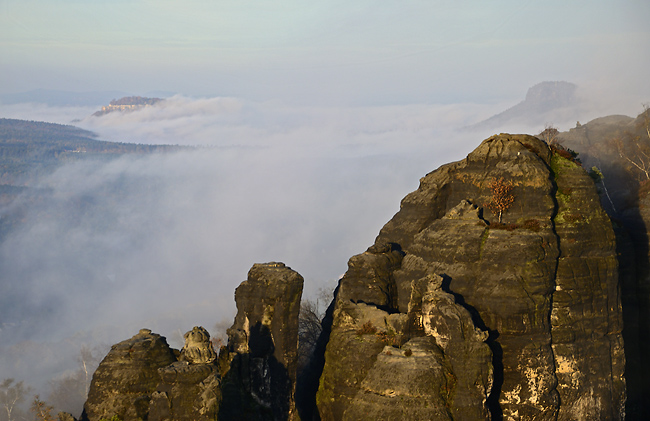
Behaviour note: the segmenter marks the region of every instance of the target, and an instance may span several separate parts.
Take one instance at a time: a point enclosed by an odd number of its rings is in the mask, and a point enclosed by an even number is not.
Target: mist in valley
[[[106,352],[107,346],[134,335],[142,327],[164,335],[172,346],[182,348],[182,334],[199,324],[221,337],[235,316],[234,291],[254,262],[282,261],[305,276],[305,297],[315,298],[321,288],[331,292],[347,267],[347,259],[371,246],[379,230],[399,208],[400,198],[417,188],[419,178],[444,163],[462,158],[481,141],[475,133],[460,135],[453,129],[492,114],[495,106],[412,106],[339,109],[280,107],[275,104],[252,104],[232,98],[194,99],[174,96],[163,104],[129,113],[113,113],[100,117],[81,116],[77,126],[95,131],[104,140],[193,146],[180,152],[141,156],[127,156],[104,163],[81,161],[65,165],[33,186],[46,193],[35,204],[28,193],[0,211],[4,213],[25,203],[28,211],[21,224],[0,246],[0,256],[6,292],[2,294],[0,378],[21,378],[45,395],[49,382],[77,368],[80,347],[99,347],[96,353]],[[61,109],[54,121],[70,118],[70,109]],[[25,107],[13,106],[15,115]]]
[[[183,347],[182,334],[199,324],[221,338],[235,315],[234,291],[254,262],[283,261],[306,279],[304,296],[314,300],[322,289],[330,293],[347,267],[347,259],[371,246],[380,229],[399,208],[400,199],[417,188],[419,178],[443,164],[463,158],[496,128],[468,131],[467,126],[504,110],[508,104],[470,104],[355,107],[291,106],[276,102],[256,102],[233,98],[192,98],[177,95],[155,105],[131,112],[92,116],[87,108],[16,105],[1,106],[4,115],[18,118],[45,113],[50,121],[65,123],[73,116],[76,126],[94,131],[103,140],[152,144],[176,144],[189,147],[179,152],[137,156],[131,155],[105,162],[83,160],[65,165],[33,186],[46,193],[36,202],[26,193],[0,211],[6,213],[24,204],[28,211],[19,227],[0,244],[0,256],[6,292],[2,294],[0,378],[21,378],[45,395],[51,382],[78,370],[79,350],[86,346],[101,357],[111,345],[146,327],[165,336],[173,347]],[[519,127],[521,132],[538,133],[544,128],[542,116],[535,125]],[[575,117],[572,113],[564,118],[566,126]]]

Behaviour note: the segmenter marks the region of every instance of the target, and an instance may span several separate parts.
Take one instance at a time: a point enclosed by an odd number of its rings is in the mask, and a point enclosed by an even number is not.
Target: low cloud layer
[[[233,98],[192,99],[174,96],[161,104],[130,113],[113,113],[93,118],[83,109],[36,107],[33,116],[63,123],[75,113],[84,112],[78,126],[97,132],[103,140],[200,146],[194,149],[171,154],[122,158],[109,162],[80,162],[64,166],[40,182],[46,198],[31,205],[23,226],[0,245],[0,262],[7,291],[2,297],[0,341],[0,378],[16,377],[38,385],[73,364],[76,350],[83,344],[112,343],[126,339],[145,326],[167,337],[173,346],[181,347],[180,335],[198,324],[212,330],[219,321],[231,322],[235,312],[234,291],[254,262],[282,261],[306,277],[305,294],[313,296],[320,287],[333,288],[351,256],[367,249],[381,228],[399,208],[400,199],[417,187],[419,178],[447,162],[461,159],[491,133],[460,133],[455,130],[501,111],[504,105],[422,105],[345,108],[293,108],[277,103],[251,103]],[[14,118],[29,110],[14,106]],[[524,127],[522,131],[536,133],[544,127]]]
[[[498,104],[490,106],[475,104],[381,106],[373,107],[302,107],[290,106],[280,102],[258,102],[246,101],[235,98],[218,98],[193,99],[181,96],[175,96],[157,104],[128,113],[113,112],[99,117],[93,116],[87,117],[76,123],[81,127],[98,132],[105,139],[151,144],[168,143],[186,145],[206,145],[222,147],[288,147],[301,149],[315,147],[329,150],[347,145],[358,145],[363,148],[395,140],[412,143],[417,140],[430,139],[431,135],[450,128],[461,127],[488,116],[503,106]]]

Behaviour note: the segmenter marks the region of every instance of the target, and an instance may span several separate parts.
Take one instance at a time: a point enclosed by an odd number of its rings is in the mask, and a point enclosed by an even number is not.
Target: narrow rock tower
[[[250,269],[247,280],[241,283],[234,293],[238,311],[233,325],[228,331],[228,349],[219,356],[223,379],[222,388],[223,398],[220,419],[245,419],[278,420],[297,419],[294,398],[296,375],[299,312],[304,280],[298,273],[281,263],[256,264]]]

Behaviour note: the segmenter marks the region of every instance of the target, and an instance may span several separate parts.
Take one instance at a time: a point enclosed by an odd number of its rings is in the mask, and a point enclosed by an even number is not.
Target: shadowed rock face
[[[413,417],[436,419],[484,419],[488,418],[531,419],[620,419],[625,401],[624,361],[615,238],[609,219],[600,206],[594,184],[580,166],[551,152],[544,142],[526,135],[498,135],[486,140],[464,160],[444,166],[422,178],[419,189],[403,199],[400,210],[384,228],[368,251],[350,259],[349,269],[340,282],[317,400],[322,419],[375,419],[369,408],[402,398]],[[512,185],[513,204],[503,214],[503,224],[497,224],[498,216],[483,207],[493,199],[490,182],[501,177]],[[392,370],[391,379],[376,374],[396,365],[398,359],[424,368],[418,371],[427,384],[414,392],[396,384],[410,384],[412,377],[410,370]],[[388,348],[384,337],[400,338]],[[399,419],[397,411],[387,419]]]
[[[616,228],[620,269],[619,273],[623,308],[626,363],[625,373],[627,390],[626,420],[645,420],[650,412],[650,375],[650,360],[646,357],[650,352],[650,243],[648,235],[650,224],[650,193],[644,173],[624,158],[633,158],[637,164],[642,164],[643,152],[634,152],[637,145],[648,144],[647,124],[650,111],[646,110],[635,118],[617,115],[598,118],[559,134],[559,139],[562,144],[579,152],[585,168],[597,167],[604,177],[598,180],[602,205],[617,223]],[[623,149],[623,156],[619,155],[619,146]]]
[[[304,279],[299,274],[283,264],[274,262],[265,264],[255,264],[249,272],[248,277],[234,292],[238,311],[233,325],[228,331],[229,340],[228,349],[220,355],[223,379],[223,402],[220,413],[220,419],[257,419],[282,420],[297,418],[294,401],[298,336],[298,319]]]

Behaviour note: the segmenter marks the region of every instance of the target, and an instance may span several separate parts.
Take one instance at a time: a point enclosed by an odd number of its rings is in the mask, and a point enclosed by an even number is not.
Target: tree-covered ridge
[[[34,121],[0,118],[0,140],[4,141],[14,139],[50,140],[57,139],[74,137],[79,138],[97,138],[96,134],[90,131],[78,128],[74,126]]]
[[[40,122],[0,118],[0,184],[13,184],[22,185],[29,184],[29,180],[65,162],[82,159],[95,158],[105,159],[125,154],[146,154],[158,152],[165,152],[182,149],[181,147],[169,145],[150,145],[110,142],[98,140],[95,133],[72,126]]]

